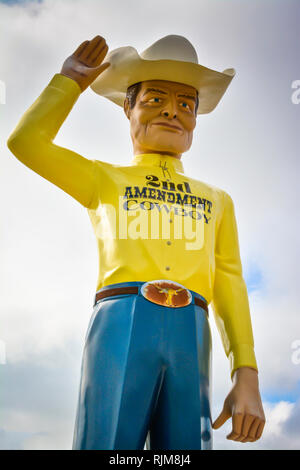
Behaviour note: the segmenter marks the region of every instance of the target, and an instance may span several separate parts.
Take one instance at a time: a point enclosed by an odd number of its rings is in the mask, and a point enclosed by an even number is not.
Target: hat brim
[[[131,85],[138,82],[152,80],[164,80],[181,83],[194,87],[199,92],[199,104],[197,114],[204,114],[213,111],[221,99],[235,74],[235,70],[233,68],[218,72],[195,63],[172,60],[146,60],[141,57],[133,47],[122,47],[112,51],[105,57],[105,61],[111,64],[105,71],[101,73],[91,85],[91,89],[98,94],[110,100],[116,104],[123,107],[127,89]]]

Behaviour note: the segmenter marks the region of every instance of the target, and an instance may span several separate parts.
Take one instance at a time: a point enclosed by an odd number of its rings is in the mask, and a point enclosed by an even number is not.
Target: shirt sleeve
[[[257,370],[257,365],[254,350],[254,344],[249,305],[247,289],[242,273],[237,227],[233,202],[230,196],[224,191],[224,206],[222,217],[218,229],[215,250],[215,275],[212,305],[216,324],[221,337],[226,356],[229,358],[230,364],[231,378],[236,369],[245,366],[253,368]]]
[[[85,207],[90,208],[96,207],[97,201],[97,166],[95,161],[87,159],[68,149],[55,145],[53,141],[58,131],[77,100],[81,92],[79,85],[72,79],[60,74],[56,74],[42,93],[25,113],[7,141],[8,147],[17,158],[28,167],[69,194]]]

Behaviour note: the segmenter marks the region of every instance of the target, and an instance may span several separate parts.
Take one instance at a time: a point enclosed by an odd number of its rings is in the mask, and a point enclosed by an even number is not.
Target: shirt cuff
[[[254,350],[253,346],[248,344],[240,344],[233,347],[228,356],[230,363],[231,378],[232,378],[235,370],[241,367],[250,367],[255,369],[258,371]]]
[[[74,80],[64,75],[60,74],[55,74],[48,86],[50,86],[60,90],[66,93],[72,98],[74,99],[74,101],[78,98],[81,93],[81,89],[78,83]]]

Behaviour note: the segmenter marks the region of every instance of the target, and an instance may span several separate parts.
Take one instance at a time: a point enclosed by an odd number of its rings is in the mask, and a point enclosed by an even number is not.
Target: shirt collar
[[[183,163],[177,158],[170,155],[165,155],[157,153],[147,153],[145,154],[141,154],[135,155],[131,161],[131,165],[148,166],[167,167],[173,169],[175,172],[184,173]]]

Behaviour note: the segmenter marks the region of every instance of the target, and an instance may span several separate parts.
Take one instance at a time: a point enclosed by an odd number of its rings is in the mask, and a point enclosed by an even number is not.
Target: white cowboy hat
[[[92,90],[98,94],[107,98],[122,107],[126,96],[127,88],[135,83],[148,80],[165,80],[182,83],[194,87],[199,92],[199,104],[197,114],[210,113],[218,104],[235,74],[235,70],[231,68],[225,70],[221,73],[205,67],[199,64],[197,54],[193,46],[185,37],[176,35],[169,35],[158,40],[140,54],[132,47],[121,47],[113,50],[106,55],[105,61],[111,64],[105,71],[101,73],[91,85]]]

